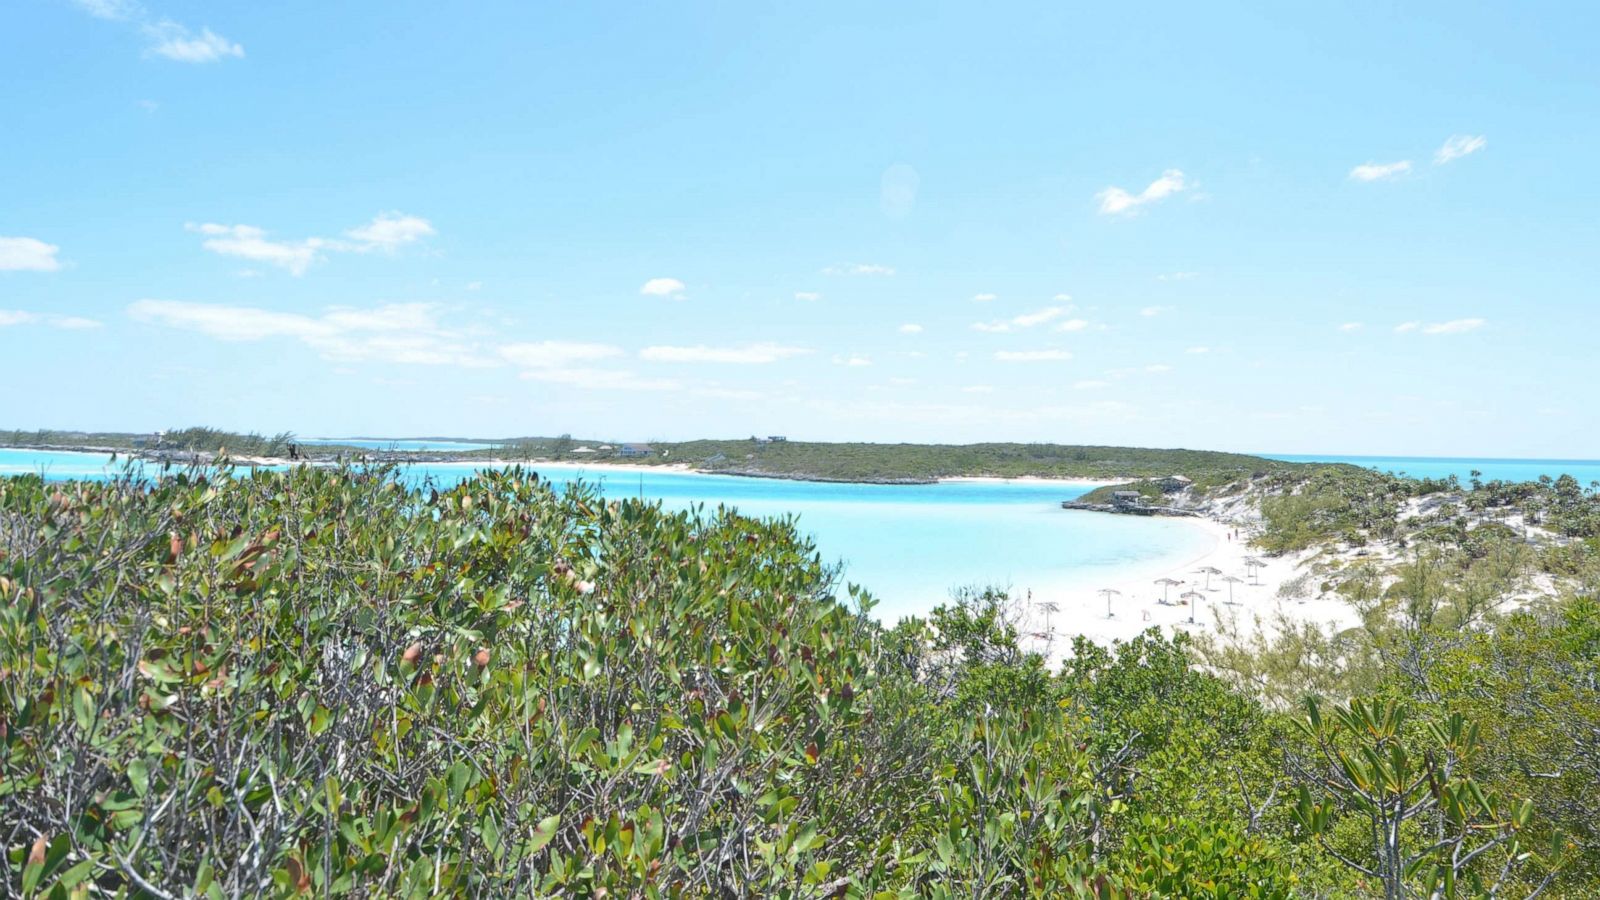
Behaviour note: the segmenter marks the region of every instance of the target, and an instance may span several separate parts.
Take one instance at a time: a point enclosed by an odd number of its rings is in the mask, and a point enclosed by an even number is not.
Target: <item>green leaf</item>
[[[533,854],[538,852],[548,845],[555,835],[562,816],[558,814],[543,818],[535,827],[532,837],[528,844],[528,853]]]
[[[143,798],[147,793],[149,786],[149,770],[147,762],[143,759],[134,759],[128,764],[127,773],[130,782],[136,794]]]

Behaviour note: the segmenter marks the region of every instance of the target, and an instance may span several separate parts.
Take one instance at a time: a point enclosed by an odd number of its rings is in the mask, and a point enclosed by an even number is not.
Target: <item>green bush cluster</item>
[[[1328,772],[1304,762],[1318,737],[1195,665],[1186,644],[1152,635],[1107,649],[1081,641],[1059,675],[1021,648],[1003,593],[967,592],[926,619],[879,627],[865,592],[841,603],[831,574],[792,521],[748,519],[727,511],[670,514],[654,503],[606,500],[587,485],[557,493],[526,469],[486,472],[449,489],[407,484],[395,469],[294,469],[282,472],[189,471],[157,480],[51,483],[32,476],[0,480],[0,829],[10,894],[57,897],[275,895],[693,897],[1363,897],[1371,888],[1331,851],[1357,862],[1380,849],[1350,830],[1362,807]],[[1423,803],[1407,821],[1406,852],[1441,872],[1428,832],[1445,814]],[[1480,777],[1506,809],[1538,787],[1499,778],[1512,764],[1493,755]],[[1505,886],[1538,884],[1541,861],[1517,860]],[[1484,882],[1488,856],[1467,862],[1452,885]],[[1540,807],[1520,828],[1544,837],[1558,832]],[[1430,874],[1401,874],[1401,883],[1420,892]],[[1297,789],[1315,815],[1297,815]]]

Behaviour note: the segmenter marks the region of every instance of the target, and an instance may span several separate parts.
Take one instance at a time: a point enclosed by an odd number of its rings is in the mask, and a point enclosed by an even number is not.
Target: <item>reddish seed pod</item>
[[[422,649],[420,643],[414,643],[406,648],[401,657],[403,662],[415,665],[422,653]]]
[[[485,669],[490,663],[491,655],[487,648],[480,648],[474,656],[474,662],[478,669]]]

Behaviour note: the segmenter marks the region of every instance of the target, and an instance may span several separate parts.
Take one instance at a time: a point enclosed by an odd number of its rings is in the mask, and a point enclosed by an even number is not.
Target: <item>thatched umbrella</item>
[[[1206,575],[1205,590],[1211,590],[1209,585],[1211,576],[1222,574],[1222,570],[1213,566],[1205,566],[1196,570],[1197,573]]]
[[[1050,626],[1050,621],[1051,615],[1059,610],[1059,604],[1053,601],[1043,601],[1033,604],[1038,608],[1043,610],[1045,614],[1044,633],[1046,641],[1051,640],[1052,630]]]
[[[1114,596],[1120,596],[1121,592],[1115,589],[1105,588],[1097,591],[1106,597],[1107,605],[1107,619],[1114,617],[1111,604],[1111,598]]]
[[[1189,620],[1189,624],[1195,624],[1195,610],[1200,600],[1204,599],[1205,595],[1200,592],[1191,590],[1180,595],[1180,599],[1189,599],[1191,602],[1191,612]]]
[[[1231,605],[1234,603],[1233,586],[1239,583],[1244,583],[1244,580],[1234,575],[1227,575],[1222,580],[1229,584],[1229,597],[1227,602]]]
[[[1260,559],[1252,556],[1253,557],[1246,557],[1244,561],[1244,565],[1251,570],[1251,576],[1255,579],[1254,583],[1259,585],[1258,571],[1263,568],[1267,567],[1266,563]]]
[[[1155,580],[1155,584],[1163,585],[1163,595],[1162,602],[1164,605],[1168,604],[1168,592],[1170,587],[1180,585],[1184,583],[1184,581],[1166,577]]]

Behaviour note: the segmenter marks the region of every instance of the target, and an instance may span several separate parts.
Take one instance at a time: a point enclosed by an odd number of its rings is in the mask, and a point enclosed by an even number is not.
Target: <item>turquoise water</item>
[[[686,474],[646,470],[638,473],[533,467],[558,486],[579,478],[599,483],[609,497],[642,496],[659,500],[671,509],[727,504],[753,516],[797,515],[800,528],[814,537],[825,561],[844,565],[843,580],[865,585],[882,603],[874,613],[885,622],[929,611],[958,586],[993,584],[1011,588],[1018,597],[1030,591],[1055,598],[1065,591],[1090,592],[1101,584],[1164,571],[1208,551],[1212,538],[1181,520],[1118,517],[1060,510],[1059,501],[1083,494],[1088,486],[1031,482],[948,482],[934,485],[894,486],[821,483]],[[40,471],[54,479],[106,477],[107,455],[0,450],[0,475]],[[409,476],[451,484],[471,474],[471,465],[435,464],[410,466]]]
[[[660,500],[671,509],[728,505],[754,516],[796,515],[801,529],[814,537],[826,562],[843,564],[843,579],[866,586],[881,602],[876,614],[885,621],[929,611],[958,586],[994,584],[1010,588],[1019,597],[1030,591],[1049,597],[1093,591],[1097,586],[1159,574],[1207,551],[1211,538],[1182,520],[1117,517],[1060,510],[1059,501],[1083,494],[1087,486],[1036,482],[949,482],[933,485],[897,486],[823,483],[684,474],[654,470],[624,471],[533,467],[559,486],[580,478],[600,484],[608,497],[639,496]],[[1576,460],[1518,460],[1282,455],[1273,458],[1295,461],[1345,462],[1422,477],[1467,476],[1475,468],[1487,479],[1527,479],[1570,472],[1584,484],[1600,478],[1600,462]],[[109,455],[0,449],[0,475],[39,472],[52,479],[107,477]],[[408,477],[452,484],[471,474],[471,464],[419,464],[408,468]]]
[[[337,445],[357,447],[379,450],[404,451],[469,451],[493,448],[494,444],[446,440],[372,439],[342,438],[316,438],[312,439],[300,439],[299,443],[313,445]]]
[[[1556,478],[1563,474],[1570,474],[1585,486],[1600,479],[1600,460],[1583,460],[1561,459],[1537,460],[1524,459],[1404,457],[1263,454],[1268,458],[1294,462],[1346,463],[1417,478],[1445,478],[1454,474],[1464,485],[1468,483],[1474,470],[1480,471],[1482,480],[1533,481],[1544,475]]]

